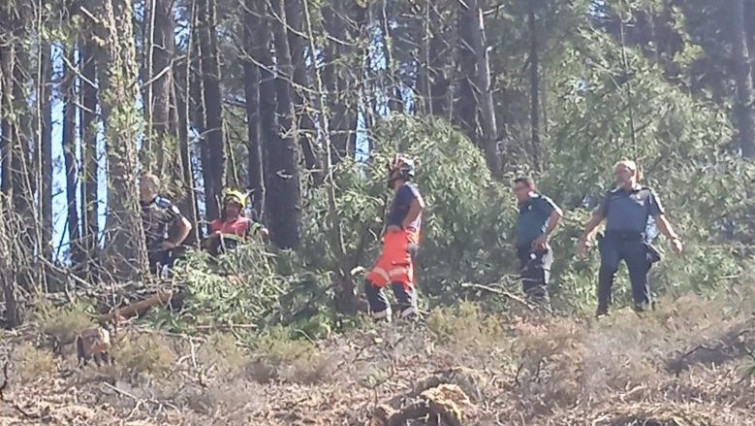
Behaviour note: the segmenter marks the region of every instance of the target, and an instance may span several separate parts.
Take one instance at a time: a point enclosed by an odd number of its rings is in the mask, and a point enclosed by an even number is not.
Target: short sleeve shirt
[[[146,241],[147,247],[151,248],[163,241],[168,237],[168,232],[176,222],[183,217],[177,207],[168,200],[162,197],[158,196],[148,203],[140,202],[142,220]]]
[[[390,211],[388,221],[388,225],[402,226],[403,222],[408,214],[412,203],[415,199],[419,199],[421,196],[415,185],[410,182],[407,182],[398,189],[394,198]],[[421,213],[410,226],[410,227],[419,232],[421,224]]]
[[[528,246],[544,233],[546,229],[549,217],[556,208],[555,203],[549,198],[540,194],[533,194],[527,202],[520,203],[516,229],[516,247],[523,247]]]
[[[234,219],[226,220],[217,219],[210,223],[212,232],[219,232],[224,235],[234,235],[238,237],[246,238],[252,228],[253,223],[251,219],[243,216],[240,216]]]
[[[598,211],[606,220],[606,231],[645,233],[649,219],[665,213],[656,193],[651,189],[644,186],[633,190],[617,189],[608,192],[599,206]]]

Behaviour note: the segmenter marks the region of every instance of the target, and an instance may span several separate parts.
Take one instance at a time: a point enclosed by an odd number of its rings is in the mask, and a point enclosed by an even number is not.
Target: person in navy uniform
[[[158,195],[158,190],[160,183],[158,177],[150,173],[141,175],[140,184],[140,198],[141,214],[148,254],[148,259],[151,273],[159,275],[165,267],[172,267],[175,251],[187,237],[192,228],[191,224],[169,200]]]
[[[548,304],[548,286],[553,255],[549,242],[550,237],[557,227],[563,215],[562,210],[548,197],[537,192],[534,181],[527,177],[520,177],[514,180],[514,192],[518,202],[519,211],[516,228],[515,246],[520,264],[520,273],[524,293],[527,298],[537,303]]]
[[[592,236],[598,225],[604,220],[606,221],[605,232],[599,239],[598,244],[601,260],[599,275],[597,317],[606,315],[611,301],[611,289],[620,261],[624,259],[628,268],[635,310],[642,311],[650,304],[650,296],[648,286],[648,273],[652,264],[659,259],[657,252],[648,244],[646,232],[650,218],[653,218],[658,230],[671,242],[673,250],[678,254],[682,252],[683,247],[681,241],[666,217],[664,209],[657,195],[653,189],[639,184],[639,175],[636,162],[628,160],[622,160],[615,165],[614,171],[617,187],[607,193],[587,224],[578,244],[578,257],[584,258]]]

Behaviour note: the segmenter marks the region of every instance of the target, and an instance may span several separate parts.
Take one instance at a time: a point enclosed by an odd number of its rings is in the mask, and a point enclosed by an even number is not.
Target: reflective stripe
[[[399,268],[395,268],[391,269],[389,273],[390,277],[393,277],[403,275],[408,275],[409,273],[409,269],[404,267],[397,267]]]
[[[375,320],[384,319],[385,319],[390,322],[391,316],[391,309],[389,308],[382,311],[377,312],[373,312],[372,315]]]
[[[372,271],[374,273],[381,276],[381,277],[385,279],[385,281],[390,281],[390,279],[389,275],[384,269],[379,267],[375,267]]]
[[[416,311],[414,307],[412,305],[411,307],[405,308],[405,309],[401,311],[400,316],[402,319],[407,317],[411,315],[416,313]]]

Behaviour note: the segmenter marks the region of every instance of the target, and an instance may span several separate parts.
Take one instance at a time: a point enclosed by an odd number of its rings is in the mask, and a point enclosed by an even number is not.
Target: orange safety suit
[[[409,229],[388,232],[384,235],[383,242],[384,243],[382,252],[371,272],[367,275],[367,280],[380,289],[390,283],[401,283],[406,290],[413,288],[414,280],[413,261],[411,251],[412,246],[416,246],[419,241],[419,234],[417,231]]]

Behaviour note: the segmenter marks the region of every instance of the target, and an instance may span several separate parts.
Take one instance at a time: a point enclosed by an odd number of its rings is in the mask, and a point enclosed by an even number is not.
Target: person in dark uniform
[[[578,257],[583,258],[595,229],[604,219],[606,222],[605,231],[598,241],[601,263],[599,274],[597,317],[606,315],[611,301],[611,288],[621,259],[626,262],[629,271],[635,310],[642,311],[649,305],[648,273],[653,262],[658,260],[657,252],[647,244],[646,233],[649,217],[653,218],[658,229],[672,244],[673,249],[677,254],[682,252],[682,243],[666,217],[665,212],[654,190],[639,184],[638,168],[634,161],[624,160],[616,164],[614,170],[617,187],[606,194],[601,203],[586,226],[578,245]]]
[[[153,174],[147,173],[140,178],[140,200],[142,221],[145,235],[149,263],[151,272],[158,275],[162,272],[163,267],[172,268],[174,252],[183,242],[187,237],[192,228],[191,224],[169,200],[158,195],[158,189],[161,181]]]
[[[548,303],[548,293],[547,289],[553,257],[552,249],[549,244],[549,238],[557,227],[563,215],[561,209],[549,198],[537,192],[534,182],[530,178],[521,177],[514,180],[514,192],[518,201],[519,213],[516,228],[515,246],[520,264],[520,272],[524,293],[527,298],[537,303]]]

